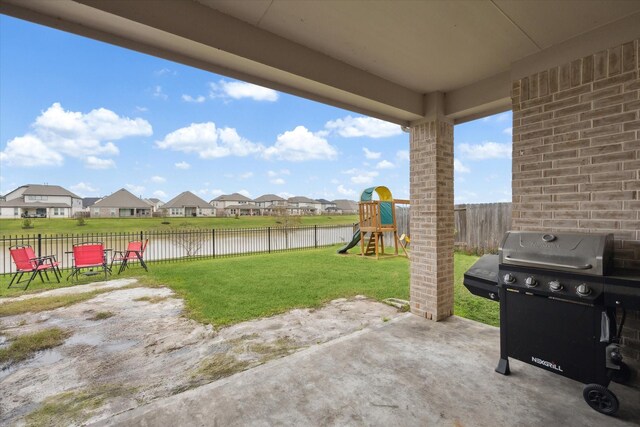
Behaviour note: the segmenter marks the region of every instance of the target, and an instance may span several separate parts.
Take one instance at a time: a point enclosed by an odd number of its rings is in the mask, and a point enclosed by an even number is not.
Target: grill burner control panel
[[[499,283],[507,288],[507,289],[551,297],[591,303],[603,295],[604,285],[598,278],[572,275],[573,277],[561,273],[557,274],[548,271],[543,271],[539,269],[528,271],[523,270],[517,271],[502,267],[499,276]]]

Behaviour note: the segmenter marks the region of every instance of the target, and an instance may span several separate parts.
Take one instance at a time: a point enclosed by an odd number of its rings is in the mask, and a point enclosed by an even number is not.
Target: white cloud
[[[252,197],[251,193],[247,190],[245,189],[241,189],[243,190],[239,190],[238,193],[245,196],[245,197],[252,198]]]
[[[165,93],[164,93],[162,88],[160,85],[156,85],[153,89],[152,92],[152,96],[159,99],[166,100],[168,99],[168,95]]]
[[[210,92],[209,96],[212,98],[219,98],[219,97],[236,99],[249,98],[258,101],[264,101],[275,102],[278,98],[278,93],[271,89],[245,82],[220,80],[218,83],[210,83]]]
[[[76,184],[69,187],[75,193],[76,193],[82,197],[86,197],[90,195],[95,195],[95,193],[99,190],[90,184],[91,183],[80,182]]]
[[[410,154],[408,150],[398,150],[396,154],[396,159],[399,161],[409,161],[410,159]]]
[[[355,168],[343,172],[343,173],[351,176],[350,180],[353,184],[364,185],[371,184],[374,180],[379,174],[377,171],[367,171],[356,169]]]
[[[115,162],[111,159],[102,159],[95,156],[89,156],[84,159],[85,165],[88,169],[108,169],[115,168]]]
[[[506,127],[508,128],[503,129],[503,133],[510,135],[512,135],[512,129],[514,128],[510,127]]]
[[[396,166],[392,163],[386,160],[381,160],[383,161],[378,162],[376,166],[377,169],[390,169],[395,167]]]
[[[194,123],[189,126],[178,129],[166,135],[163,140],[156,141],[156,146],[162,149],[169,149],[189,153],[198,153],[199,157],[206,159],[219,158],[230,156],[245,156],[262,151],[263,147],[259,144],[255,144],[239,136],[234,128],[217,128],[214,122],[207,122],[205,123]]]
[[[474,145],[464,143],[459,145],[460,152],[472,160],[480,160],[496,158],[511,158],[512,150],[511,144],[503,144],[489,141]]]
[[[138,112],[147,112],[149,108],[141,106],[136,106],[135,109]]]
[[[201,103],[205,102],[206,98],[204,96],[200,95],[196,97],[193,97],[189,95],[185,94],[183,94],[181,98],[182,98],[183,101],[193,103]]]
[[[64,159],[62,155],[50,148],[37,137],[29,134],[15,138],[7,143],[6,147],[0,154],[0,164],[23,167],[58,166],[63,165]]]
[[[190,164],[185,161],[183,161],[174,164],[175,167],[182,170],[186,170],[190,168],[191,166]]]
[[[325,128],[330,131],[338,133],[341,136],[346,138],[357,137],[383,138],[402,134],[401,126],[395,124],[370,117],[353,117],[349,115],[341,119],[330,121],[325,124]]]
[[[283,185],[287,182],[284,179],[280,178],[275,178],[270,180],[270,183],[277,185]]]
[[[173,71],[167,68],[164,68],[154,71],[155,76],[173,75],[177,75],[177,71]]]
[[[166,178],[159,176],[153,176],[149,179],[153,182],[156,183],[162,183],[166,182]]]
[[[248,179],[254,176],[253,172],[244,172],[246,173],[239,174],[238,177],[240,179]]]
[[[76,112],[64,110],[60,103],[55,103],[37,117],[32,125],[32,131],[23,136],[15,138],[7,143],[7,146],[0,155],[0,159],[8,164],[20,166],[62,165],[65,156],[73,157],[86,160],[86,156],[115,155],[119,154],[119,149],[112,141],[134,136],[148,136],[152,134],[152,127],[146,120],[139,118],[133,119],[119,116],[112,111],[102,108],[92,110],[88,113]]]
[[[495,116],[496,121],[499,122],[503,122],[509,120],[510,116],[510,114],[509,112],[505,112]]]
[[[365,154],[365,158],[368,159],[372,160],[380,158],[381,154],[381,152],[374,152],[365,147],[363,147],[363,150]]]
[[[468,173],[472,171],[459,160],[458,159],[454,159],[454,172],[461,173]]]
[[[294,195],[294,194],[287,192],[281,192],[276,194],[279,195],[277,196],[284,198],[284,199],[288,199],[295,196]]]
[[[355,197],[356,195],[356,191],[352,189],[344,187],[341,183],[341,185],[338,185],[337,190],[338,193],[345,196],[351,197]]]
[[[135,195],[138,196],[142,194],[144,192],[145,188],[144,186],[133,184],[126,184],[126,188]]]
[[[288,131],[282,134],[278,135],[275,145],[267,148],[264,152],[264,157],[268,159],[273,158],[290,161],[322,160],[333,159],[337,156],[337,150],[327,142],[327,140],[310,132],[305,126],[297,126],[294,130]]]
[[[282,169],[278,171],[275,171],[271,170],[267,171],[267,176],[270,177],[276,177],[280,175],[290,175],[290,171],[287,169]]]
[[[168,194],[161,190],[157,190],[152,193],[155,198],[162,199],[166,199]]]

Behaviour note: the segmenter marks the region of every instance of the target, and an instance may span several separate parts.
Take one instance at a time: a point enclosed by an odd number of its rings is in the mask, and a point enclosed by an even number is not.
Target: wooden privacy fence
[[[512,208],[511,203],[493,203],[489,204],[476,204],[456,205],[454,209],[455,211],[455,247],[470,250],[487,252],[497,249],[505,232],[511,228],[511,222]]]

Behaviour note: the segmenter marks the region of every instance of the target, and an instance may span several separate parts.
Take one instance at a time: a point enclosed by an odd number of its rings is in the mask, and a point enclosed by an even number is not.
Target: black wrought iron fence
[[[352,238],[353,224],[345,225],[247,228],[233,229],[202,229],[109,233],[4,235],[0,237],[0,275],[11,274],[16,270],[10,256],[9,247],[16,245],[31,245],[38,256],[55,255],[62,268],[70,268],[73,262],[71,252],[74,244],[86,242],[102,242],[105,248],[114,251],[125,250],[129,241],[150,239],[144,254],[145,262],[149,263],[160,262],[176,262],[196,259],[238,256],[261,253],[267,253],[298,250],[327,246],[347,242]]]

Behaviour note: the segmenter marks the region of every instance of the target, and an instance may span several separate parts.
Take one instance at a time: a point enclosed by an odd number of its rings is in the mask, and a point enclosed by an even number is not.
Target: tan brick
[[[612,172],[621,170],[622,163],[616,163],[614,164],[605,164],[587,165],[580,167],[580,174],[595,174],[608,172]]]
[[[628,230],[639,230],[640,228],[640,221],[636,220],[637,221],[621,221],[621,225],[620,228]]]
[[[553,201],[552,200],[552,196],[550,195],[522,195],[520,198],[521,201],[525,203],[549,202]]]
[[[640,90],[640,79],[636,80],[634,80],[626,83],[623,85],[623,89],[625,92],[630,91]]]
[[[590,164],[590,158],[586,157],[582,158],[578,158],[562,159],[553,161],[553,168],[560,168],[581,166]]]
[[[544,111],[553,111],[557,110],[571,106],[578,105],[580,101],[578,96],[574,96],[572,97],[563,99],[553,102],[546,103],[542,106]],[[554,97],[558,95],[557,93]]]
[[[627,112],[628,111],[640,110],[640,100],[637,100],[635,101],[628,102],[623,105],[623,111]]]
[[[581,113],[586,112],[591,110],[591,103],[583,103],[572,106],[560,109],[554,111],[554,118],[557,118]]]
[[[625,190],[640,190],[640,180],[635,180],[633,181],[625,182],[623,187],[624,187]]]
[[[542,189],[542,193],[546,194],[569,193],[575,193],[578,189],[578,185],[568,184],[564,184],[566,185],[555,185],[544,187]]]
[[[627,161],[623,163],[623,168],[621,169],[628,170],[640,170],[640,156],[638,156],[638,160],[633,160]]]
[[[540,72],[538,76],[539,80],[539,95],[541,96],[545,96],[549,94],[549,82],[548,71],[544,71]]]
[[[600,229],[620,229],[620,221],[595,220],[579,220],[579,228]]]
[[[635,191],[617,191],[615,192],[610,192],[592,193],[592,200],[596,201],[613,200],[631,200],[635,199]]]
[[[580,133],[576,131],[574,132],[570,132],[557,135],[555,135],[543,138],[544,144],[552,144],[569,141],[575,140],[579,138],[580,137]]]
[[[606,182],[592,183],[580,184],[579,191],[584,192],[584,191],[589,192],[614,191],[622,190],[622,182],[613,182]]]
[[[553,211],[553,219],[589,219],[591,212],[587,211],[569,210],[563,210],[559,211]]]
[[[545,161],[547,162],[538,162],[534,163],[522,164],[520,167],[521,171],[527,171],[536,170],[547,169],[551,168],[552,165],[550,161]]]
[[[555,178],[552,178],[552,185],[565,184],[579,184],[588,183],[590,176],[588,175],[573,175],[569,176],[563,176]]]
[[[622,125],[618,124],[614,124],[612,125],[604,126],[597,128],[585,130],[579,133],[581,138],[589,138],[601,135],[605,135],[609,134],[618,133],[622,131]]]
[[[550,112],[542,113],[534,115],[521,119],[521,124],[524,125],[540,122],[553,118],[553,113],[551,110]]]
[[[635,132],[623,132],[625,133],[620,133],[602,136],[594,137],[591,140],[591,144],[592,146],[604,144],[610,144],[624,142],[636,139],[635,138]]]
[[[538,74],[534,74],[534,75],[529,76],[529,98],[532,99],[537,98],[539,97],[538,84]]]
[[[561,91],[567,89],[571,87],[571,63],[567,63],[560,66],[559,71],[559,88]]]
[[[635,79],[637,75],[637,71],[629,72],[628,73],[620,74],[616,76],[597,81],[593,83],[593,89],[598,90],[609,86],[627,82]]]
[[[603,79],[607,77],[607,51],[601,51],[594,54],[594,81]]]
[[[618,45],[617,47],[609,49],[608,54],[608,76],[613,76],[619,74],[621,71],[621,65],[622,47]]]
[[[629,210],[625,211],[621,210],[613,211],[595,211],[591,212],[591,219],[602,219],[623,220],[632,220],[636,219],[636,213]]]
[[[560,194],[553,195],[553,202],[571,202],[575,201],[582,202],[591,200],[591,193],[566,193]]]
[[[580,169],[577,167],[557,169],[550,169],[550,165],[542,169],[548,169],[543,171],[543,177],[556,177],[563,176],[576,175],[579,173]]]
[[[636,67],[636,50],[633,42],[628,42],[630,43],[625,43],[622,47],[622,69],[624,72],[633,71]]]
[[[640,130],[640,120],[635,120],[637,121],[629,122],[624,124],[624,131],[631,131]]]
[[[623,151],[627,152],[640,149],[640,139],[634,139],[636,140],[625,142],[623,144]]]
[[[628,112],[626,113],[618,114],[593,120],[593,127],[605,126],[611,124],[622,123],[635,120],[637,116],[636,112]]]
[[[543,160],[555,160],[562,159],[573,158],[577,157],[578,151],[576,150],[569,150],[565,151],[560,151],[551,153],[547,153],[543,154]]]
[[[559,90],[558,73],[558,67],[554,67],[550,69],[549,70],[549,93],[552,94],[558,91]]]
[[[553,128],[553,134],[559,134],[576,131],[579,131],[591,128],[592,124],[588,121],[583,121],[585,122],[581,122],[560,126]]]
[[[593,201],[589,202],[580,202],[580,209],[593,211],[597,210],[601,210],[605,211],[610,210],[618,210],[622,208],[622,201],[611,201],[607,202],[597,201]]]
[[[530,93],[530,99],[521,103],[521,108],[523,109],[527,109],[538,106],[541,106],[553,100],[553,97],[550,95],[542,97],[535,97],[531,96],[531,92]],[[531,91],[531,87],[530,90]]]
[[[592,183],[593,182],[620,181],[632,180],[635,176],[635,172],[631,171],[617,171],[615,172],[610,172],[595,174],[590,175]]]
[[[542,177],[542,170],[537,170],[533,171],[526,171],[528,172],[514,171],[512,173],[512,179],[514,180],[525,179]]]
[[[622,113],[622,105],[618,104],[619,105],[612,105],[605,108],[600,108],[593,110],[580,114],[580,119],[581,121],[604,117],[605,116],[609,116],[613,114]]]
[[[584,149],[580,150],[580,156],[590,156],[606,154],[611,153],[618,152],[622,151],[622,144],[612,144],[610,145],[603,145]]]
[[[637,92],[627,92],[609,97],[596,100],[593,101],[593,108],[597,109],[614,105],[621,104],[625,102],[636,100],[638,97]]]
[[[623,87],[620,83],[620,85],[607,87],[607,88],[596,91],[589,92],[584,94],[580,96],[580,102],[585,102],[599,99],[616,95],[621,93]]]
[[[533,178],[535,179],[530,179],[520,180],[519,183],[519,187],[540,187],[544,185],[550,185],[551,183],[551,178]],[[537,193],[541,193],[541,191],[537,191]]]
[[[524,77],[526,78],[521,79],[520,83],[521,97],[521,101],[525,101],[529,100],[529,84],[528,77]]]
[[[563,228],[577,228],[578,226],[578,221],[576,220],[557,219],[554,219],[550,220],[544,220],[543,223],[544,227]]]
[[[571,62],[570,77],[570,81],[571,87],[575,87],[581,85],[582,59],[577,59]]]
[[[582,83],[589,83],[593,81],[594,66],[593,55],[590,55],[583,58],[582,63]]]
[[[520,218],[546,219],[551,219],[553,214],[551,213],[553,212],[530,211],[526,210],[521,210],[520,213]]]
[[[586,148],[590,146],[590,139],[575,139],[567,142],[557,143],[552,145],[554,151],[562,151],[571,149],[575,149]]]
[[[615,153],[597,156],[593,156],[591,160],[593,164],[602,163],[617,162],[625,160],[629,160],[632,153],[626,152],[622,152],[618,153]]]

